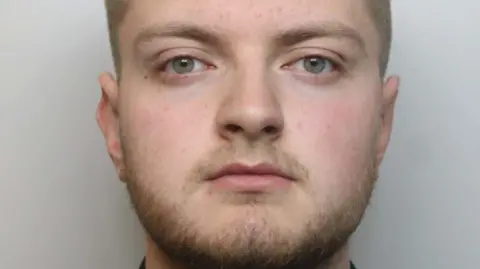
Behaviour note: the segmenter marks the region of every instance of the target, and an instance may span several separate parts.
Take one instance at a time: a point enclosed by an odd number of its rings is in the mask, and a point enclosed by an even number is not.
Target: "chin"
[[[286,191],[260,194],[251,194],[215,191],[199,188],[187,195],[175,195],[171,192],[155,192],[143,185],[132,184],[139,181],[132,181],[128,186],[132,203],[141,222],[156,248],[175,263],[196,265],[186,269],[200,268],[221,269],[290,269],[313,268],[326,262],[346,245],[349,238],[360,222],[369,199],[371,187],[353,192],[344,192],[342,197],[328,200],[329,195],[319,192],[314,196],[294,185]]]
[[[194,226],[197,231],[209,234],[213,238],[218,235],[225,234],[227,238],[232,238],[236,235],[247,240],[258,238],[282,238],[287,237],[290,239],[301,235],[302,230],[307,229],[311,222],[318,220],[318,207],[313,206],[310,199],[298,199],[299,195],[294,195],[292,191],[283,193],[257,194],[225,193],[211,193],[207,196],[202,194],[190,200],[185,208],[184,215]]]
[[[168,235],[166,230],[158,230],[158,226],[149,230],[151,236],[153,236],[156,247],[175,260],[183,262],[187,261],[196,264],[195,268],[232,269],[250,269],[254,268],[265,269],[288,269],[313,268],[312,264],[321,264],[323,260],[327,260],[346,244],[350,230],[340,234],[331,227],[323,225],[319,218],[304,214],[302,218],[291,218],[287,212],[276,209],[269,205],[247,205],[239,206],[231,205],[222,209],[217,208],[203,212],[212,217],[199,217],[194,213],[187,214],[193,218],[185,219],[175,227],[170,227]]]

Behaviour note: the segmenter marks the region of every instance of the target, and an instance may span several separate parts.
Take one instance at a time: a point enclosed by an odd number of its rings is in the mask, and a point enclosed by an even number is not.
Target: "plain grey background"
[[[58,0],[0,0],[0,267],[16,269],[83,269],[88,268],[135,269],[145,251],[142,231],[131,211],[125,190],[116,177],[94,118],[95,109],[101,93],[96,81],[99,71],[112,70],[103,5],[101,0],[62,1]],[[394,22],[394,38],[390,70],[403,76],[391,144],[381,171],[381,178],[365,220],[353,238],[352,255],[360,269],[424,269],[478,268],[480,252],[480,179],[480,2],[473,0],[394,0],[393,4]]]

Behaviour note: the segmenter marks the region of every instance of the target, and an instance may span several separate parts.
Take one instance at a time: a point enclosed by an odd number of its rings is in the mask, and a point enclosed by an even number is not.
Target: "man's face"
[[[278,0],[274,1],[184,0],[131,0],[129,10],[119,32],[122,67],[121,81],[117,84],[110,77],[102,76],[101,82],[104,93],[98,112],[98,119],[120,176],[125,182],[138,215],[146,230],[158,248],[177,261],[236,268],[261,266],[278,268],[284,265],[320,263],[341,248],[360,222],[375,182],[377,169],[388,142],[397,85],[396,79],[383,84],[378,71],[380,47],[378,34],[368,14],[364,1],[352,0]]]

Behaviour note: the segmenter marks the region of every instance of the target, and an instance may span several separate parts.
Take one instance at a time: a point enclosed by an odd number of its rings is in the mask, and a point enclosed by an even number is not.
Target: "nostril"
[[[235,135],[233,136],[242,135],[259,138],[257,137],[264,136],[275,137],[281,133],[282,132],[281,128],[278,128],[281,126],[271,125],[264,125],[263,128],[258,128],[261,126],[249,126],[252,128],[243,128],[245,127],[239,124],[229,123],[231,124],[224,124],[222,128],[222,131],[223,135]]]
[[[242,127],[238,125],[234,124],[227,124],[225,127],[226,130],[231,133],[237,133],[242,131]]]
[[[263,131],[267,134],[274,134],[278,132],[278,129],[274,126],[271,125],[264,127]]]

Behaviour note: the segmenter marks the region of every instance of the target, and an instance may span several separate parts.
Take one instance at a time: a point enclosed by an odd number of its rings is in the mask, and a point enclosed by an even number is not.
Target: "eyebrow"
[[[170,23],[170,24],[159,26],[152,26],[141,31],[134,39],[134,48],[137,52],[142,44],[150,42],[155,39],[160,38],[178,38],[192,40],[217,49],[223,49],[227,44],[227,38],[222,34],[211,27],[199,26],[194,24],[180,23]]]
[[[289,47],[316,38],[324,38],[345,39],[352,42],[366,55],[366,43],[359,32],[352,28],[344,24],[337,22],[322,22],[320,23],[308,23],[282,32],[276,36],[275,41],[276,45],[280,47]]]
[[[149,27],[141,31],[134,39],[134,48],[137,52],[140,46],[157,38],[181,38],[195,41],[224,52],[229,44],[227,36],[212,27],[199,25],[188,23],[171,23],[166,25]],[[349,40],[359,47],[362,53],[366,54],[366,43],[359,32],[352,28],[339,22],[321,22],[319,23],[313,22],[300,25],[293,28],[281,31],[274,36],[274,45],[277,47],[290,47],[309,40],[317,38],[325,38],[344,39]]]

